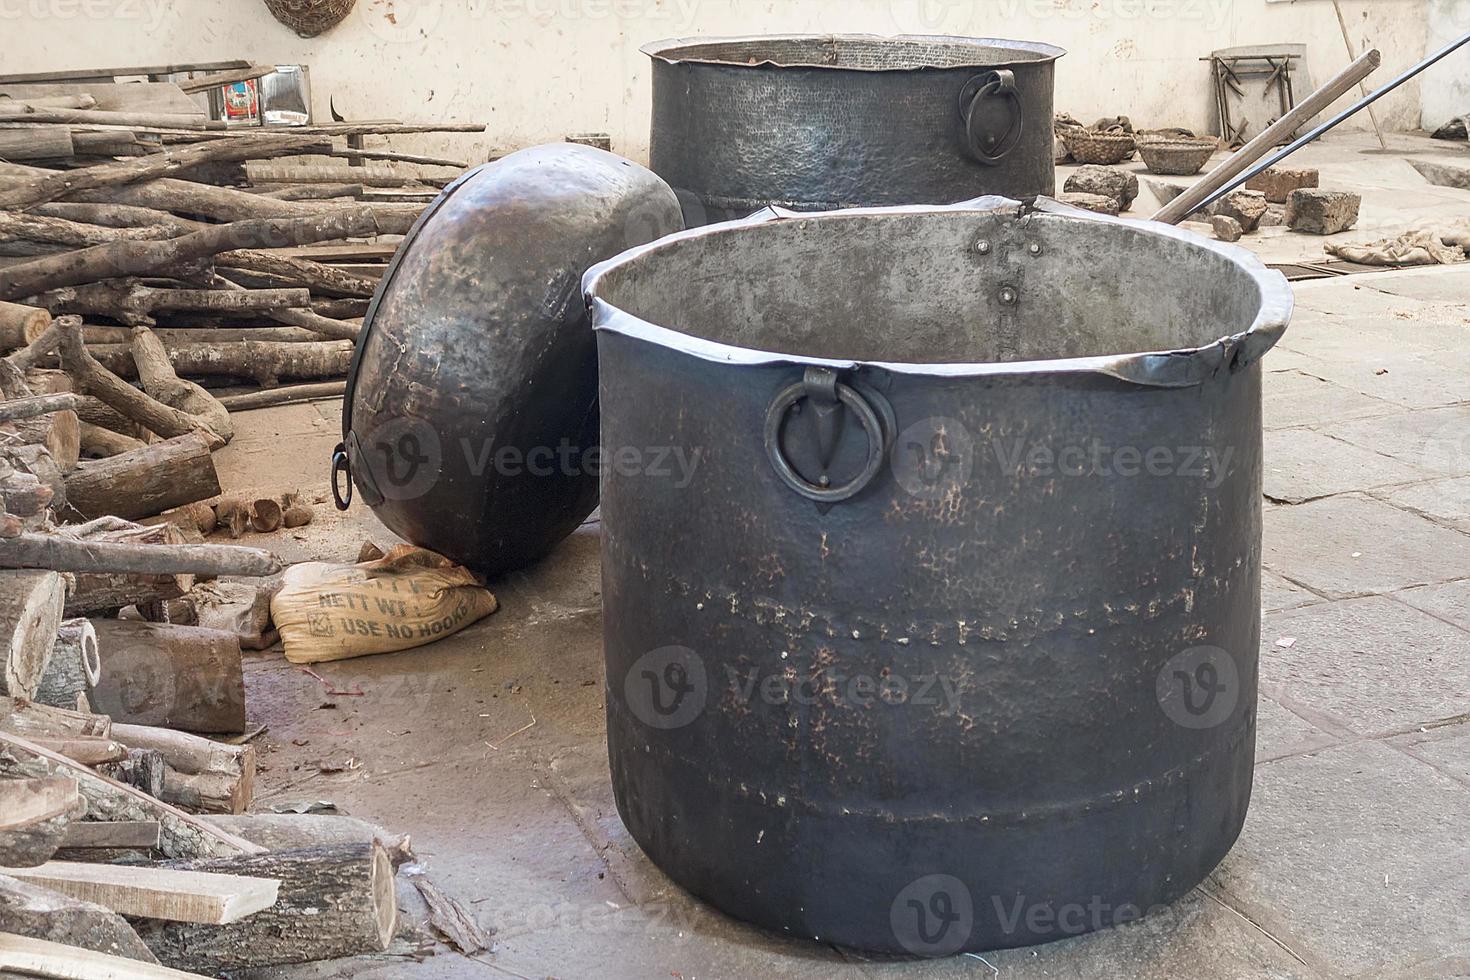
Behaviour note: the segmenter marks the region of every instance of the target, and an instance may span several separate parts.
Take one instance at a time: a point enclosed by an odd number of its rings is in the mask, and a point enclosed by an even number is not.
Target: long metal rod
[[[1299,138],[1273,155],[1254,166],[1204,199],[1194,210],[1200,210],[1239,187],[1300,149],[1314,141],[1366,107],[1401,86],[1470,42],[1470,32],[1419,63],[1371,94]]]

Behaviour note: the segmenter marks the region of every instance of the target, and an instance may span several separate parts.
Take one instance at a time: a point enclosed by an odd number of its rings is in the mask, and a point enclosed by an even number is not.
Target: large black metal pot
[[[351,498],[338,489],[339,470],[349,470],[352,484],[387,527],[409,540],[489,575],[519,568],[544,556],[596,507],[598,482],[596,349],[578,284],[591,264],[683,227],[672,190],[648,170],[604,151],[573,144],[555,144],[519,152],[470,172],[448,187],[419,220],[389,266],[367,315],[349,378],[343,412],[344,441],[334,458],[334,489],[343,508]]]
[[[1287,283],[1245,251],[1167,226],[1110,219],[1043,201],[1036,209],[993,197],[964,205],[801,214],[779,211],[672,236],[591,269],[585,281],[600,346],[603,445],[698,465],[617,469],[604,475],[602,502],[608,745],[619,812],[636,841],[675,881],[729,913],[782,931],[855,947],[930,955],[1032,944],[1125,921],[1184,894],[1214,868],[1239,834],[1251,792],[1260,619],[1261,357],[1283,333],[1292,305]]]
[[[651,167],[680,193],[688,226],[740,217],[771,203],[806,211],[864,206],[953,203],[992,193],[1023,199],[1054,192],[1052,119],[1054,63],[1064,50],[1034,42],[943,36],[820,35],[668,40],[643,48],[653,60]]]

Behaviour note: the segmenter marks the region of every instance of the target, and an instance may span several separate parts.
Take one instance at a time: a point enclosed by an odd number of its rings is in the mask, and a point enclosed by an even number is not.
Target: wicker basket
[[[1149,171],[1155,174],[1186,176],[1197,174],[1204,166],[1219,146],[1218,140],[1210,138],[1154,138],[1142,137],[1137,139],[1138,151]]]
[[[1085,129],[1072,129],[1068,128],[1058,133],[1074,160],[1081,164],[1115,165],[1130,157],[1136,149],[1135,137],[1129,133],[1107,133]]]
[[[354,7],[356,0],[265,0],[266,5],[276,19],[303,37],[314,37],[335,26],[347,17]]]

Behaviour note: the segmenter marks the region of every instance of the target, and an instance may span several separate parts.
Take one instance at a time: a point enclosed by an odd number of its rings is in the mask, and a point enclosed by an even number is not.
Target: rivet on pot
[[[998,295],[999,301],[1005,305],[1015,305],[1018,301],[1018,290],[1013,286],[1007,285],[1000,288]]]
[[[988,255],[991,250],[991,243],[987,240],[980,240],[977,245],[976,248],[979,254],[984,255]]]
[[[1042,246],[1038,243],[1033,242],[1028,247],[1028,251],[1031,256],[1034,257],[1040,256],[1042,252]]]

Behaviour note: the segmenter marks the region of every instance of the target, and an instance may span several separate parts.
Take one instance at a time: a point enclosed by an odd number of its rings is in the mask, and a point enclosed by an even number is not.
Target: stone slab
[[[1428,479],[1431,473],[1371,450],[1337,440],[1322,432],[1304,428],[1268,430],[1264,439],[1264,492],[1271,500],[1294,503],[1346,492],[1412,483]]]
[[[1344,442],[1392,457],[1421,471],[1447,476],[1470,476],[1470,404],[1467,404],[1338,423],[1322,427],[1318,430]],[[1470,382],[1467,382],[1467,396],[1470,396]]]
[[[1378,500],[1356,495],[1342,495],[1299,505],[1272,509],[1264,514],[1264,566],[1332,599],[1392,592],[1420,585],[1437,584],[1463,578],[1470,567],[1470,536],[1439,525]]]
[[[1381,496],[1395,506],[1425,517],[1437,523],[1470,533],[1470,477],[1442,480],[1417,484],[1384,492]]]
[[[1263,611],[1272,611],[1297,607],[1325,600],[1274,572],[1263,570],[1262,577],[1262,589]]]
[[[1261,648],[1261,682],[1293,704],[1330,717],[1344,729],[1366,736],[1401,732],[1470,712],[1470,633],[1396,600],[1382,596],[1320,604],[1266,615],[1263,625]]]
[[[1321,379],[1295,369],[1279,370],[1268,370],[1264,381],[1263,416],[1265,429],[1276,429],[1376,416],[1403,412],[1401,407]],[[1274,351],[1267,357],[1268,369],[1278,354],[1292,355],[1290,351]]]
[[[1380,743],[1360,742],[1258,766],[1250,813],[1240,840],[1211,879],[1225,899],[1329,977],[1372,977],[1390,975],[1438,957],[1463,955],[1470,943],[1470,842],[1465,833],[1465,814],[1470,811],[1470,791],[1427,765]]]
[[[1467,577],[1458,581],[1412,589],[1394,593],[1394,598],[1465,630],[1470,638],[1470,569],[1467,569]]]

